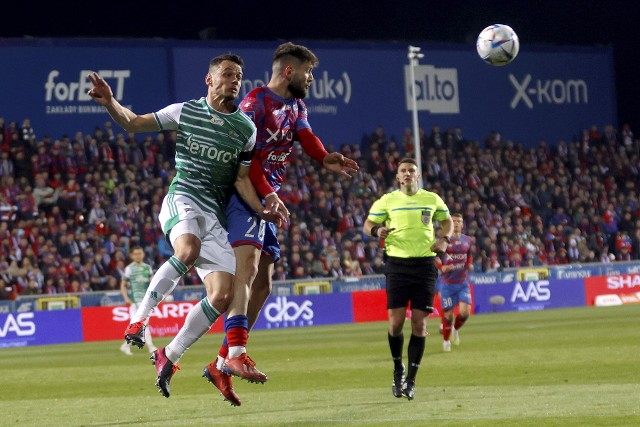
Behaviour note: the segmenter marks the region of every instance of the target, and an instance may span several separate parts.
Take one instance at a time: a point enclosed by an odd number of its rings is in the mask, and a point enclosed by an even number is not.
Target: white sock
[[[151,312],[165,297],[171,293],[176,286],[180,278],[187,273],[190,267],[186,265],[176,257],[172,256],[163,264],[162,264],[153,277],[145,295],[136,312],[131,319],[131,323],[139,322],[148,319]]]
[[[148,321],[145,330],[145,342],[148,348],[151,349],[155,347],[152,341],[152,338],[151,331],[148,325]]]
[[[220,357],[222,356],[217,356],[216,365],[217,369],[220,370],[222,369],[222,366],[224,362],[224,358]]]
[[[176,363],[197,340],[208,331],[218,318],[220,314],[211,304],[206,296],[189,311],[184,324],[176,336],[165,348],[165,353],[168,359]]]
[[[237,357],[244,353],[246,353],[246,347],[242,346],[236,346],[232,347],[229,347],[228,357],[231,359],[232,358]]]

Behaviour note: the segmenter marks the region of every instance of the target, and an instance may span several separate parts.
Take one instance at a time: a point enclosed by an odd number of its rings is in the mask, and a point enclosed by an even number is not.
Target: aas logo
[[[34,312],[30,312],[26,313],[15,314],[9,313],[4,322],[0,327],[0,338],[5,338],[10,333],[14,333],[15,335],[20,337],[33,335],[36,330],[36,326],[33,320],[34,316]]]
[[[510,301],[513,303],[518,302],[528,302],[531,300],[538,302],[545,301],[549,301],[551,297],[551,292],[549,288],[549,281],[545,280],[534,282],[529,282],[523,285],[519,282],[516,283],[513,289]]]

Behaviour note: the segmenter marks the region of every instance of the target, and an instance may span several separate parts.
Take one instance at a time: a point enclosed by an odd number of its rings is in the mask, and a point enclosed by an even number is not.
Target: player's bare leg
[[[263,253],[260,259],[258,272],[253,282],[250,290],[247,313],[249,324],[249,331],[253,328],[266,301],[270,295],[272,290],[272,278],[275,262],[273,257]]]

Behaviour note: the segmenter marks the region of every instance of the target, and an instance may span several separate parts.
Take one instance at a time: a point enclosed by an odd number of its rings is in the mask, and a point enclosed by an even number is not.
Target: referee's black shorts
[[[408,258],[389,257],[386,258],[386,277],[387,309],[407,307],[410,303],[412,309],[418,309],[429,313],[433,311],[433,303],[435,291],[435,284],[437,276],[437,270],[434,263],[434,257]]]

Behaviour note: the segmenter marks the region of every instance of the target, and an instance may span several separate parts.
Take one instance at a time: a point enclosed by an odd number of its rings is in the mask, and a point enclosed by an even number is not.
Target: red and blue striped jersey
[[[440,272],[438,279],[442,284],[463,284],[468,283],[469,277],[469,270],[468,266],[473,263],[471,252],[472,238],[462,233],[459,238],[452,237],[450,243],[447,248],[445,253],[436,258],[436,264],[439,268],[442,265],[454,265],[453,269],[446,273]]]
[[[307,109],[302,99],[292,98],[283,98],[274,93],[266,85],[255,89],[245,96],[239,107],[253,120],[257,128],[257,133],[255,149],[258,150],[263,173],[271,186],[278,191],[286,175],[286,169],[289,162],[289,158],[297,132],[311,128],[307,120]]]

